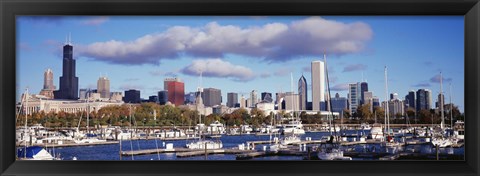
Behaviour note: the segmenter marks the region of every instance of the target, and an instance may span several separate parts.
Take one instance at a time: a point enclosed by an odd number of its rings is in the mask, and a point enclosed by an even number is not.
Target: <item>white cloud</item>
[[[165,32],[148,34],[132,41],[121,41],[113,40],[93,43],[83,46],[77,46],[80,55],[111,63],[124,64],[159,64],[162,59],[174,59],[185,54],[197,57],[223,57],[227,54],[235,54],[252,57],[256,57],[269,62],[286,61],[298,56],[315,56],[322,55],[325,50],[329,54],[343,55],[360,52],[372,37],[373,33],[369,25],[361,22],[345,23],[324,19],[320,17],[311,17],[306,19],[295,21],[290,24],[280,23],[271,23],[260,26],[243,27],[232,25],[222,25],[212,22],[200,27],[178,26],[169,27]]]
[[[202,71],[202,76],[209,77],[230,78],[236,81],[249,81],[254,79],[255,75],[252,70],[246,67],[238,65],[233,65],[232,63],[218,59],[198,59],[200,60],[195,60],[189,65],[180,70],[182,73],[187,75],[198,76]]]

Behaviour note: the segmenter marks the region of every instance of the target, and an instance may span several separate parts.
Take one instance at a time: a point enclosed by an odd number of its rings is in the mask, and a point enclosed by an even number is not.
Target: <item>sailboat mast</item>
[[[295,108],[294,99],[295,96],[293,82],[293,74],[291,71],[291,95],[292,111],[292,119],[294,119]]]
[[[450,98],[449,96],[450,102],[450,116],[451,126],[450,126],[453,130],[453,109],[452,98],[451,87],[452,87],[450,82],[449,86],[449,90]]]
[[[87,135],[89,132],[89,111],[90,113],[89,108],[89,102],[87,97],[86,102],[86,110],[87,122],[86,127],[87,131]]]
[[[443,101],[444,100],[443,93],[443,87],[442,82],[443,84],[443,79],[442,72],[440,72],[440,103],[441,119],[441,129],[444,129],[444,116]]]
[[[25,97],[25,115],[24,134],[25,132],[24,136],[25,140],[24,138],[25,143],[24,154],[24,158],[26,158],[26,154],[27,142],[26,137],[27,139],[27,125],[28,109],[28,88],[26,88]]]
[[[387,132],[388,134],[389,132],[389,110],[388,93],[388,81],[387,72],[387,68],[385,65],[384,69],[385,85],[385,124]]]
[[[326,76],[327,89],[328,107],[328,111],[329,111],[331,115],[331,119],[329,120],[330,124],[330,129],[332,126],[332,121],[333,123],[333,130],[336,137],[336,130],[335,123],[333,119],[334,118],[332,110],[331,96],[329,84],[329,79],[328,68],[326,56],[325,51],[324,53],[325,70]],[[330,131],[332,134],[331,130]]]

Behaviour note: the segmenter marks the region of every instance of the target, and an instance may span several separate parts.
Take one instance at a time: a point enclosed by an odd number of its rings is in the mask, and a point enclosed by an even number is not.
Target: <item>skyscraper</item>
[[[165,105],[168,101],[168,91],[166,90],[162,90],[164,91],[160,91],[158,92],[158,96],[159,104],[161,105]]]
[[[373,113],[373,93],[368,91],[364,92],[363,93],[363,104],[361,105],[369,105],[371,113],[372,111]]]
[[[62,75],[60,78],[60,86],[59,90],[55,91],[54,90],[54,95],[55,99],[70,99],[74,100],[78,99],[78,77],[76,77],[76,60],[73,59],[73,47],[71,44],[70,38],[63,48],[63,70]]]
[[[368,92],[368,83],[366,82],[362,82],[360,83],[360,87],[361,99],[360,104],[363,105],[366,101],[364,94],[364,92]]]
[[[43,88],[40,92],[40,95],[43,95],[49,98],[53,99],[54,97],[54,96],[53,92],[56,88],[53,83],[53,71],[51,69],[47,69],[44,73],[44,84]]]
[[[416,109],[416,104],[415,91],[413,90],[409,91],[408,93],[405,97],[405,102],[407,106],[408,104],[408,108],[409,107]]]
[[[247,106],[246,101],[244,96],[242,94],[240,101],[240,108],[246,108]]]
[[[431,91],[427,89],[418,89],[416,93],[416,99],[417,97],[416,104],[417,111],[419,111],[423,109],[430,110],[431,108]]]
[[[184,104],[184,98],[185,94],[184,89],[184,83],[178,78],[166,78],[164,81],[164,90],[168,90],[168,101],[169,101],[176,106],[179,106]]]
[[[204,105],[210,107],[212,107],[216,105],[221,105],[221,91],[220,89],[212,88],[206,88],[204,89],[203,90],[202,97]]]
[[[320,61],[312,61],[311,64],[311,76],[312,82],[311,80],[312,86],[312,110],[315,111],[320,111],[320,104],[325,101],[325,66],[324,62]]]
[[[237,93],[229,92],[231,93],[227,93],[227,107],[235,107],[238,102],[238,95]]]
[[[141,102],[140,95],[140,91],[138,90],[131,89],[127,91],[125,91],[124,102],[129,103],[139,103]]]
[[[258,100],[257,96],[257,92],[256,90],[252,90],[250,94],[250,104],[247,105],[250,107],[255,107],[255,106],[257,103],[257,98]]]
[[[307,97],[308,93],[307,88],[307,82],[304,76],[302,75],[299,80],[298,82],[298,86],[299,102],[299,109],[302,110],[307,110]]]
[[[99,78],[97,82],[97,92],[100,93],[100,97],[103,98],[110,98],[110,82],[108,78],[104,76],[103,76]]]
[[[349,85],[349,98],[348,96],[349,102],[349,109],[352,114],[357,111],[358,105],[360,104],[360,100],[361,96],[359,83],[352,83],[350,84]]]

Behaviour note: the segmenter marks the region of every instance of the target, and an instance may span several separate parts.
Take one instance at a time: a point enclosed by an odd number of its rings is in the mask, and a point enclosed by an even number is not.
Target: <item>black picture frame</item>
[[[1,43],[0,50],[1,55],[0,64],[1,69],[0,90],[0,175],[276,175],[384,175],[479,175],[480,142],[479,133],[479,85],[480,31],[480,4],[478,0],[322,0],[205,0],[201,1],[189,0],[108,0],[104,1],[92,0],[0,0],[1,29],[0,34]],[[15,19],[16,15],[256,15],[260,16],[269,15],[463,15],[465,19],[465,112],[466,118],[465,161],[309,161],[49,161],[15,161],[15,122],[15,76],[16,72],[15,55],[16,51],[15,44]]]

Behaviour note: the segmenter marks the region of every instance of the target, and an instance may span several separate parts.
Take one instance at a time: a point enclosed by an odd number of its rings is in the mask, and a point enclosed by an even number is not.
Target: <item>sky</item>
[[[141,91],[141,97],[145,99],[163,89],[163,80],[168,77],[178,77],[184,81],[186,93],[195,91],[197,87],[221,89],[223,99],[221,103],[226,104],[226,92],[235,92],[248,97],[251,91],[276,93],[291,91],[291,74],[296,93],[298,79],[304,75],[310,87],[311,81],[310,65],[312,61],[321,60],[326,53],[331,94],[339,93],[341,97],[346,97],[348,92],[348,84],[364,81],[368,82],[370,91],[381,100],[385,100],[385,90],[384,67],[388,69],[388,93],[397,93],[401,99],[411,90],[423,88],[432,90],[433,96],[432,101],[436,102],[440,87],[440,71],[443,76],[443,88],[447,103],[451,102],[449,87],[451,83],[452,101],[463,112],[464,106],[464,16],[458,16],[19,16],[16,23],[17,67],[17,100],[27,87],[31,93],[39,93],[43,86],[43,74],[46,69],[51,68],[54,74],[54,85],[59,89],[59,78],[62,73],[62,47],[66,42],[66,38],[70,35],[77,67],[76,74],[79,78],[79,88],[96,88],[97,81],[100,76],[106,76],[110,79],[111,91],[123,92],[129,89],[137,89]],[[311,101],[311,88],[307,99]],[[200,82],[200,71],[204,77]]]

